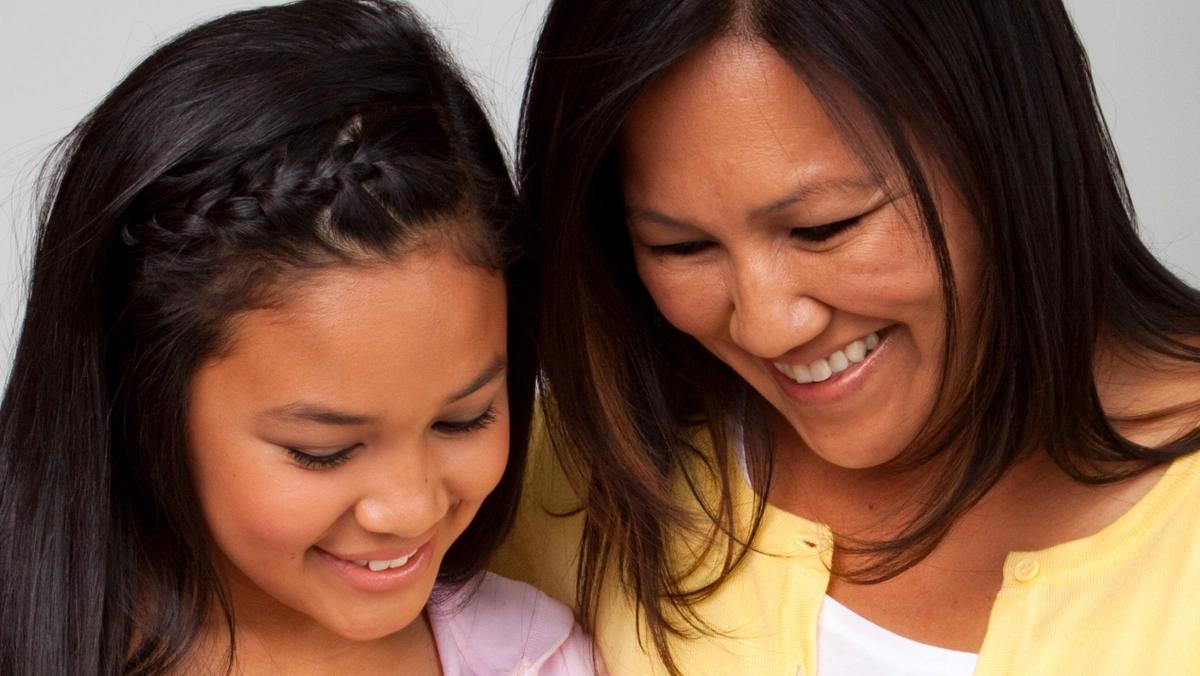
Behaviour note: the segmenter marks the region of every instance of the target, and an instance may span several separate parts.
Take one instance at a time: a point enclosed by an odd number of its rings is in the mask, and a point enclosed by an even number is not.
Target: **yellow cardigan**
[[[1005,559],[1003,584],[993,607],[976,670],[977,676],[1152,675],[1175,676],[1200,673],[1200,454],[1195,453],[1174,462],[1148,494],[1099,534],[1033,552],[1013,552]],[[817,620],[829,579],[825,562],[830,559],[832,536],[825,527],[768,505],[753,550],[725,584],[695,608],[721,634],[673,642],[673,657],[686,676],[749,674],[771,676],[815,673]],[[545,441],[535,440],[530,452],[525,493],[515,530],[493,564],[502,575],[527,581],[573,607],[581,516],[556,516],[578,505]],[[639,644],[635,606],[616,584],[605,584],[595,639],[610,674],[665,674],[645,634]],[[743,515],[748,514],[752,496],[739,471],[735,495]],[[697,551],[695,542],[676,542],[676,547]]]

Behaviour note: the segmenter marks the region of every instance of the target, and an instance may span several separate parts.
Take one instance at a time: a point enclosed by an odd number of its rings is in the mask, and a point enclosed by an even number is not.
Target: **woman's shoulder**
[[[449,676],[471,676],[489,674],[532,674],[580,676],[595,673],[591,641],[578,627],[571,612],[566,606],[527,584],[485,572],[429,606],[429,617],[445,673]]]

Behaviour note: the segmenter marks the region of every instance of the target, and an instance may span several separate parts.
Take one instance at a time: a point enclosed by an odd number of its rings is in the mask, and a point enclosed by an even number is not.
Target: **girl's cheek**
[[[458,502],[477,507],[498,485],[507,466],[509,455],[509,429],[507,416],[501,416],[483,434],[479,435],[477,443],[471,450],[465,452],[446,468],[446,476],[453,498]]]

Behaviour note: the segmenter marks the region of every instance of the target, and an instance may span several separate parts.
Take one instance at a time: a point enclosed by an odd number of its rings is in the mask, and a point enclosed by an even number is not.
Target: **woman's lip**
[[[417,549],[403,566],[379,571],[371,571],[366,567],[316,547],[312,548],[319,562],[338,578],[351,587],[361,591],[376,593],[394,591],[422,578],[425,570],[431,563],[436,538],[432,538]],[[399,558],[405,555],[403,552],[392,558]],[[379,552],[389,552],[395,550],[379,550]]]
[[[892,330],[881,330],[877,332],[880,338],[879,344],[867,354],[865,359],[861,362],[853,364],[846,370],[835,374],[825,381],[810,383],[799,383],[783,374],[770,361],[766,364],[778,384],[790,398],[799,402],[811,404],[830,403],[846,398],[861,389],[870,373],[875,370],[880,359],[890,348]]]
[[[776,359],[771,360],[771,363],[785,364],[791,366],[807,366],[819,359],[827,359],[836,351],[845,351],[854,341],[866,341],[872,333],[881,339],[891,327],[889,326],[869,332],[853,339],[847,340],[838,347],[829,348],[818,354],[808,346],[797,348]],[[816,354],[816,356],[806,357],[800,355],[811,355]]]

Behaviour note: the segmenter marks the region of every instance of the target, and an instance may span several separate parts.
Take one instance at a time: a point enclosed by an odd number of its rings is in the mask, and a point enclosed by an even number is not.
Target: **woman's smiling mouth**
[[[880,329],[849,343],[825,356],[805,364],[780,361],[769,361],[777,383],[791,399],[810,404],[829,403],[843,399],[862,388],[867,373],[873,370],[878,358],[886,349],[889,344],[889,330]]]
[[[817,359],[807,364],[791,364],[779,361],[772,362],[773,366],[781,373],[799,384],[819,383],[830,379],[835,375],[846,371],[856,364],[863,362],[869,353],[879,346],[881,338],[878,332],[873,332],[863,338],[856,340],[822,358]]]

